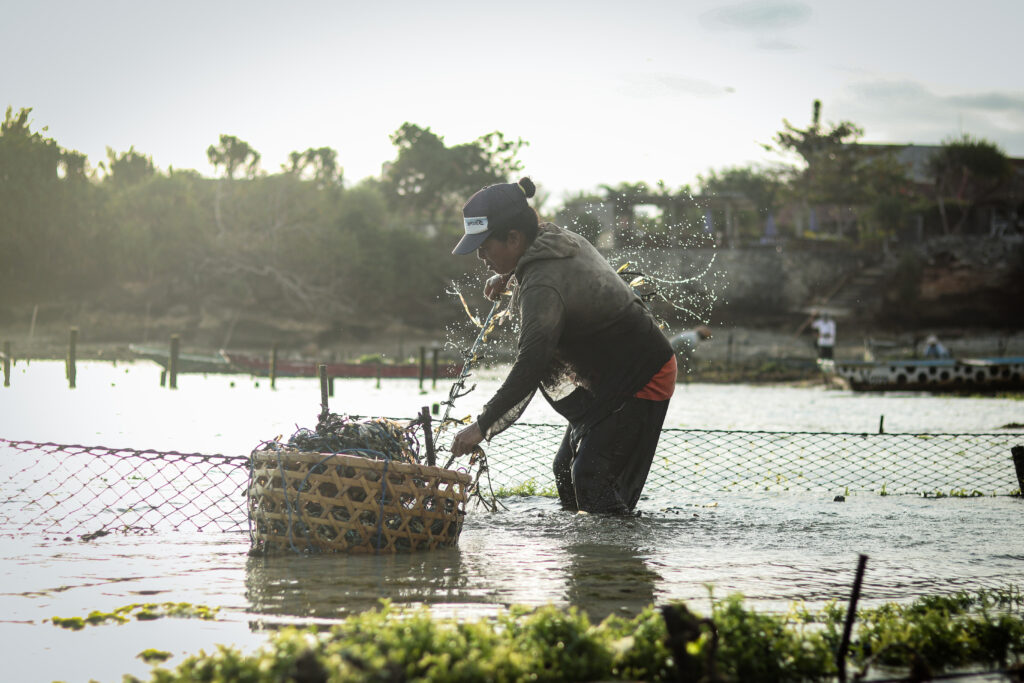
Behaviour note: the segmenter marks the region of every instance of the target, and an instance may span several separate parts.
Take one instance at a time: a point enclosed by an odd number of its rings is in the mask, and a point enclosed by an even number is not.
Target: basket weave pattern
[[[441,468],[341,454],[328,455],[290,450],[253,451],[251,478],[247,493],[249,517],[252,522],[254,546],[266,551],[312,550],[355,553],[388,553],[455,547],[462,529],[471,478],[468,474]]]

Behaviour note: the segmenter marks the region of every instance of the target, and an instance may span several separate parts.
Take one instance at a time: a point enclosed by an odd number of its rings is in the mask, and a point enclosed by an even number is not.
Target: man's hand
[[[478,424],[474,423],[460,431],[453,440],[451,447],[451,451],[454,457],[459,457],[472,451],[483,439],[483,435]]]
[[[494,301],[498,300],[503,293],[507,290],[508,283],[513,273],[506,274],[498,274],[491,277],[486,281],[484,291],[485,297],[489,300]]]

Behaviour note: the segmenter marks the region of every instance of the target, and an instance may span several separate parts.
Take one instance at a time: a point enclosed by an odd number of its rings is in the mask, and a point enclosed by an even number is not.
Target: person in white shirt
[[[836,337],[836,322],[827,312],[822,314],[811,324],[811,328],[817,331],[818,336],[816,344],[818,352],[819,359],[824,360],[829,360],[834,358],[834,349]]]

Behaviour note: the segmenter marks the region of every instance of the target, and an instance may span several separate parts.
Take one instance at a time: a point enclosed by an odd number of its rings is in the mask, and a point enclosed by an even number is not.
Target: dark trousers
[[[556,486],[564,509],[600,513],[626,514],[633,510],[642,492],[657,446],[669,401],[651,401],[632,397],[623,406],[586,432],[576,442],[571,438],[572,424],[567,430],[553,464]]]

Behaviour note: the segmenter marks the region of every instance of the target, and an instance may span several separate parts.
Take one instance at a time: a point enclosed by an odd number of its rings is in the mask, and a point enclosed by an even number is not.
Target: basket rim
[[[254,450],[250,455],[250,462],[268,461],[276,465],[279,455],[293,461],[316,464],[321,463],[326,465],[333,464],[344,465],[359,469],[383,471],[386,463],[388,471],[395,473],[433,475],[448,479],[454,479],[468,486],[472,481],[472,477],[466,472],[441,467],[395,461],[376,460],[362,456],[347,454],[343,452],[325,453],[287,449],[280,450]]]

